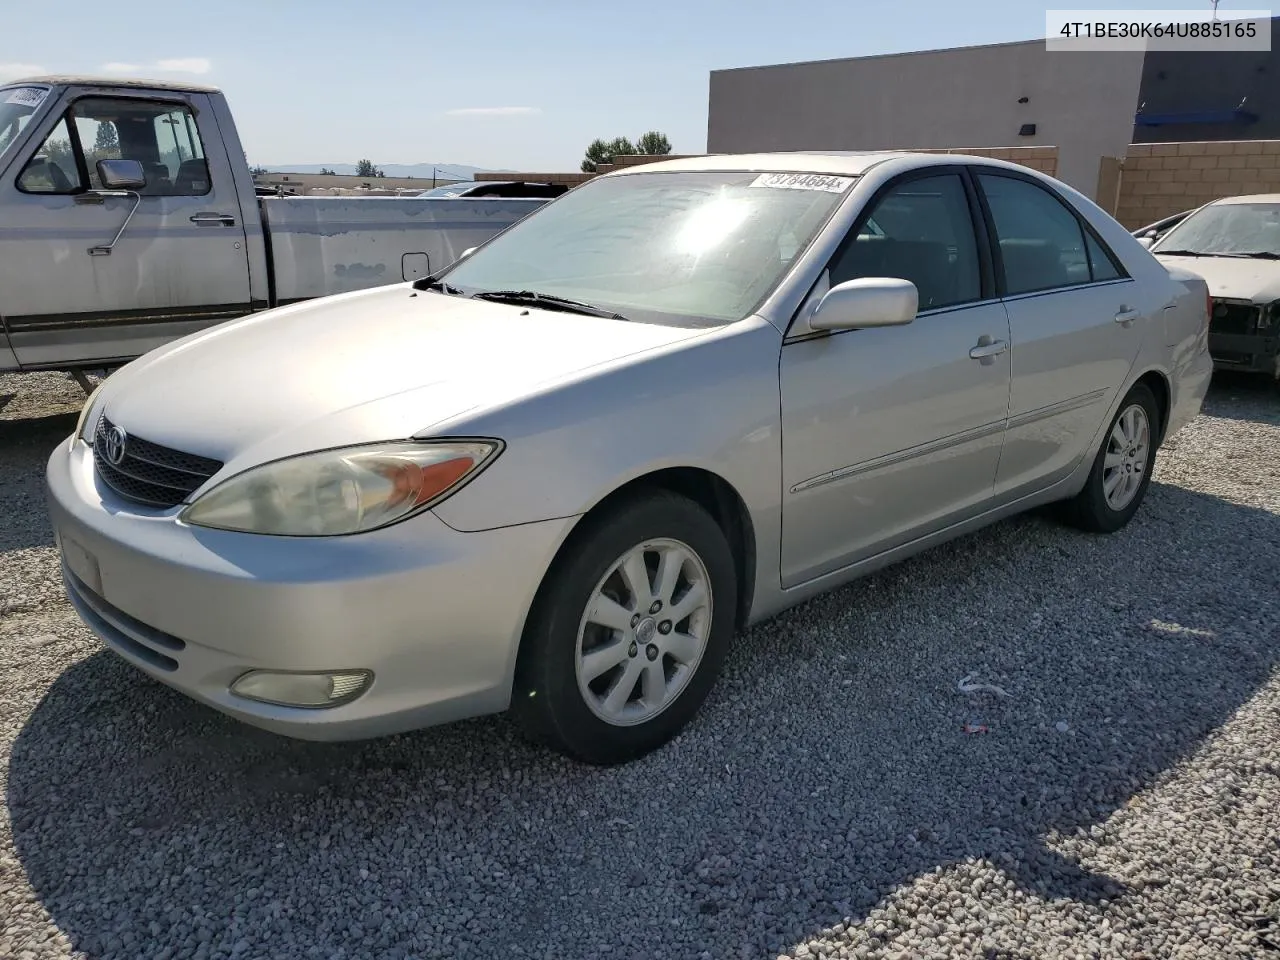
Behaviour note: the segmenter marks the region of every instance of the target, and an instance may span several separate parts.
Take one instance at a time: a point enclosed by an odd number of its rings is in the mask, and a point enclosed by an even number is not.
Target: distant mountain
[[[374,163],[389,178],[405,178],[409,177],[431,179],[433,175],[440,179],[455,180],[471,180],[476,172],[496,172],[490,169],[461,164],[423,162],[414,164]],[[325,168],[339,174],[352,175],[356,174],[356,163],[306,163],[304,164],[287,164],[265,165],[267,170],[274,173],[316,174]]]

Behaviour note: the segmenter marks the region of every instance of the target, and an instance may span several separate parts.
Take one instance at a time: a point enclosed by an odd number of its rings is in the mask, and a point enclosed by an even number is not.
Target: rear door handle
[[[1121,306],[1120,310],[1115,314],[1114,321],[1128,327],[1139,315],[1139,310],[1131,309],[1126,306]]]
[[[236,220],[234,216],[223,214],[204,212],[206,213],[197,213],[189,218],[191,222],[198,224],[217,224],[225,226],[235,226]]]
[[[1002,340],[992,340],[988,335],[984,335],[980,338],[979,343],[970,349],[969,354],[971,358],[986,362],[1006,352],[1009,343]]]

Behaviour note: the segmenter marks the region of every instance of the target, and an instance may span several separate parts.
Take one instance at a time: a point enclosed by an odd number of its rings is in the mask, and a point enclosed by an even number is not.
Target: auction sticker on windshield
[[[47,90],[34,87],[24,87],[10,91],[4,102],[10,104],[15,104],[34,108],[39,106],[47,94]]]
[[[759,176],[751,185],[755,187],[766,187],[780,189],[815,190],[834,193],[842,193],[854,182],[854,178],[850,177],[810,174],[788,173],[766,173]]]

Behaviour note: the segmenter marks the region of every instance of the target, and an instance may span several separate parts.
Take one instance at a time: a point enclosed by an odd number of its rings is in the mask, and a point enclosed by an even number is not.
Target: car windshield
[[[441,275],[445,283],[467,296],[495,291],[526,291],[584,302],[635,321],[710,326],[743,319],[756,309],[831,215],[855,180],[854,176],[749,172],[652,172],[603,177],[585,183],[523,219]]]
[[[1209,206],[1190,216],[1163,236],[1150,250],[1157,255],[1162,252],[1213,256],[1242,256],[1256,254],[1280,256],[1280,203],[1230,203]]]
[[[0,158],[4,155],[17,138],[48,93],[47,87],[19,86],[0,89]]]

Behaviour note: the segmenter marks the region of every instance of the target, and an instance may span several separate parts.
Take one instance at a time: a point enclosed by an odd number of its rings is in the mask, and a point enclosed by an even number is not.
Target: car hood
[[[1157,253],[1155,258],[1167,267],[1177,267],[1195,272],[1206,279],[1211,297],[1251,300],[1258,303],[1267,303],[1280,298],[1280,261],[1259,260],[1239,258],[1177,256],[1162,256]]]
[[[489,410],[607,365],[707,333],[703,330],[613,320],[477,301],[396,285],[309,301],[226,323],[154,350],[107,378],[98,407],[130,434],[185,451],[219,459],[235,469],[314,449],[425,435],[432,427],[471,411]]]

